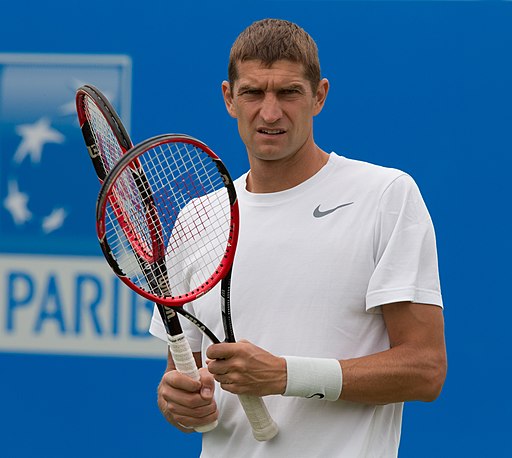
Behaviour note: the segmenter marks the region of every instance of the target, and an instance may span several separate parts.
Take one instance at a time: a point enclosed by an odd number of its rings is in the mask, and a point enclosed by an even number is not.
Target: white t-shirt
[[[389,339],[379,306],[390,302],[409,301],[442,306],[434,231],[430,217],[416,184],[403,172],[345,158],[332,153],[328,162],[316,175],[294,188],[277,193],[253,194],[244,189],[246,174],[236,181],[240,210],[240,236],[233,268],[231,296],[234,331],[237,339],[246,339],[275,354],[344,359],[372,354],[389,348]],[[216,398],[220,415],[219,427],[203,436],[203,457],[342,457],[395,457],[398,453],[403,403],[376,406],[347,402],[277,396],[265,396],[267,407],[280,429],[278,436],[269,442],[258,442],[252,437],[251,430],[236,396],[222,390],[217,385]],[[213,290],[190,305],[190,311],[222,338],[222,332],[219,285]],[[204,351],[211,343],[192,325],[181,319],[194,351]],[[150,332],[165,341],[165,332],[157,311],[153,317]]]

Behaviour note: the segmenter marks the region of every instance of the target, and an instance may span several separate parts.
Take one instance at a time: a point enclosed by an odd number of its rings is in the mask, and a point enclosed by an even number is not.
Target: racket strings
[[[111,127],[108,123],[104,115],[93,100],[86,95],[83,99],[84,112],[91,128],[92,133],[99,151],[100,157],[104,170],[107,171],[111,170],[123,153],[118,141]]]
[[[109,203],[105,219],[106,237],[118,264],[133,283],[151,293],[165,297],[180,297],[208,284],[217,273],[229,244],[231,225],[231,208],[228,194],[221,175],[211,157],[199,148],[189,143],[169,142],[144,151],[118,176],[110,190]],[[151,269],[155,282],[148,284],[147,269]]]

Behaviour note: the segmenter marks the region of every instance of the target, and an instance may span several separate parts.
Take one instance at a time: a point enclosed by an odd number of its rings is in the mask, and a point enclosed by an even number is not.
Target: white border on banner
[[[130,132],[131,124],[131,98],[132,76],[132,61],[130,56],[118,54],[90,54],[24,53],[0,53],[0,64],[17,64],[21,65],[39,63],[39,64],[60,65],[64,64],[79,65],[102,65],[109,66],[116,65],[122,68],[121,77],[121,99],[122,101],[119,114],[128,132]]]
[[[154,304],[137,295],[115,276],[102,257],[63,256],[20,254],[0,254],[0,352],[73,355],[165,358],[167,353],[165,343],[150,335],[148,330]]]

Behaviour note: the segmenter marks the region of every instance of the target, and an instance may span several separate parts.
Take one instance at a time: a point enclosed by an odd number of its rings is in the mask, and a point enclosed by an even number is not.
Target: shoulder
[[[403,175],[407,175],[404,171],[394,168],[384,166],[360,160],[352,159],[332,153],[331,154],[330,162],[332,162],[334,170],[344,174],[348,177],[352,176],[359,179],[363,177],[376,183],[389,183]]]
[[[332,169],[330,183],[335,186],[349,187],[361,195],[371,195],[377,199],[391,192],[393,194],[406,194],[417,191],[417,186],[414,180],[408,173],[396,168],[387,167],[363,161],[349,158],[331,153],[330,164]]]

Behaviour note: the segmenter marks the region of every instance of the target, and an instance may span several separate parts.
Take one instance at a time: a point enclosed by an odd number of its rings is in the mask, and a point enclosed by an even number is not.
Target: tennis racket
[[[235,342],[231,316],[230,295],[231,271],[238,237],[239,221],[237,196],[230,175],[222,162],[208,146],[198,140],[188,136],[167,134],[151,138],[139,144],[125,154],[113,168],[105,180],[98,196],[96,217],[98,238],[107,262],[124,283],[144,297],[164,306],[165,317],[171,317],[180,313],[192,322],[216,344],[221,340],[203,323],[184,309],[183,305],[204,295],[220,282],[221,286],[221,312],[226,342]],[[278,430],[260,397],[240,395],[239,399],[251,424],[256,440],[269,440],[277,434]],[[141,256],[148,262],[142,265],[136,260]]]
[[[101,183],[102,183],[114,165],[133,145],[131,140],[119,116],[104,94],[98,89],[91,85],[84,85],[76,91],[76,107],[82,134],[96,173]],[[185,338],[177,316],[166,315],[163,306],[158,306],[159,311],[166,327],[169,345],[177,370],[186,374],[199,381],[199,373],[192,353]],[[136,254],[136,260],[143,269],[150,264],[142,252]],[[217,422],[196,428],[198,432],[206,432],[216,427]],[[138,191],[146,195],[145,182],[140,181]],[[152,288],[159,288],[159,285],[151,285]]]

